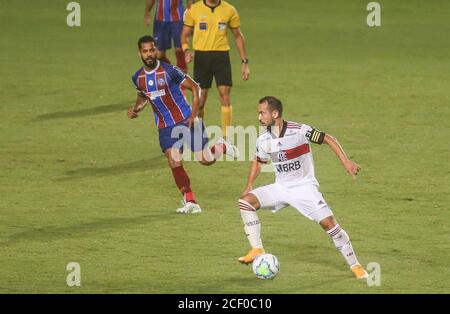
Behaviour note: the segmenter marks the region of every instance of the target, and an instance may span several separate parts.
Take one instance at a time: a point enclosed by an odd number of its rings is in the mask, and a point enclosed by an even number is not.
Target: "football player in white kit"
[[[308,125],[283,120],[282,115],[283,108],[281,101],[274,97],[268,96],[260,99],[258,109],[258,118],[261,124],[267,128],[265,132],[258,137],[256,155],[252,162],[247,185],[239,201],[239,206],[244,225],[244,229],[252,249],[244,256],[237,258],[242,263],[250,263],[260,254],[264,253],[261,237],[261,224],[256,211],[260,208],[267,208],[276,211],[289,205],[295,208],[306,217],[317,222],[332,239],[336,247],[342,254],[354,275],[360,279],[369,277],[367,273],[358,261],[347,233],[339,225],[334,217],[332,212],[319,190],[319,183],[315,177],[313,160],[310,143],[320,144],[326,143],[337,156],[348,174],[355,179],[360,169],[358,165],[349,159],[335,138]],[[276,181],[272,184],[253,189],[253,183],[260,172],[262,163],[266,163],[271,158],[276,174]]]

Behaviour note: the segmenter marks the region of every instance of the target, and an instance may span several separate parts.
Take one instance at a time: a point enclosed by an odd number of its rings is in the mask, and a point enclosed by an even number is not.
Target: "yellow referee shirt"
[[[227,27],[234,28],[240,27],[240,21],[239,14],[233,6],[226,2],[221,0],[217,6],[213,8],[206,5],[205,0],[202,0],[192,5],[190,9],[186,13],[184,17],[184,25],[191,27],[194,27],[193,40],[193,49],[203,51],[228,51],[230,48],[227,37]]]

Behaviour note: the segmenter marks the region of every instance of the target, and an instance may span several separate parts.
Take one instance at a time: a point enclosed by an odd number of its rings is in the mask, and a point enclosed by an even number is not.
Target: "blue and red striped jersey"
[[[155,15],[155,20],[163,22],[178,22],[183,20],[183,14],[185,10],[183,3],[183,0],[157,0]]]
[[[172,126],[190,117],[192,111],[183,94],[180,86],[187,76],[186,74],[177,67],[167,63],[162,62],[158,60],[156,68],[149,72],[143,67],[134,73],[132,77],[132,81],[138,92],[150,99],[153,109],[156,125],[161,128]]]

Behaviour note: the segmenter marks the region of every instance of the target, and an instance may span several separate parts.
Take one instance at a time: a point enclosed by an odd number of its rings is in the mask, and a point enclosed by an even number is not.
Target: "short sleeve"
[[[135,89],[140,90],[138,89],[137,80],[137,74],[133,74],[135,75],[131,75],[133,76],[131,77],[132,83]]]
[[[259,139],[257,139],[256,143],[256,147],[255,158],[258,162],[265,163],[269,160],[270,156],[263,148],[261,144]]]
[[[146,94],[142,91],[139,89],[137,81],[138,75],[138,73],[135,73],[131,78],[131,79],[133,86],[136,90],[139,96],[144,97],[142,98],[146,98]]]
[[[230,28],[239,28],[240,26],[240,18],[239,14],[235,8],[233,6],[232,9],[232,14],[230,18],[229,25]]]
[[[183,21],[184,25],[191,27],[194,27],[195,25],[195,20],[193,14],[193,8],[186,10],[184,14]]]
[[[311,132],[313,128],[310,126],[306,124],[301,124],[300,131],[301,135],[306,136],[307,133]]]
[[[173,83],[177,85],[181,84],[185,79],[187,75],[179,68],[173,65],[169,65],[166,69],[166,71],[172,82]]]

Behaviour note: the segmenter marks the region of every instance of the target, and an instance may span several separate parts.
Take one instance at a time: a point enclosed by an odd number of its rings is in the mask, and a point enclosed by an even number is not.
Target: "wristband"
[[[243,58],[241,62],[245,64],[248,64],[249,62],[248,58],[244,58],[244,60]]]

